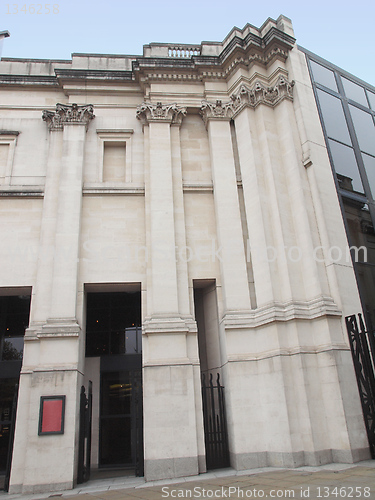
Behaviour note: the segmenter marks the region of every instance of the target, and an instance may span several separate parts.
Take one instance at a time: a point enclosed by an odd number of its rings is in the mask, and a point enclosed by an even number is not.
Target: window
[[[371,114],[364,111],[350,104],[349,107],[353,122],[360,149],[365,152],[370,154],[375,155],[375,131],[374,122]]]
[[[338,178],[340,188],[350,191],[354,191],[362,193],[364,192],[363,187],[354,153],[353,148],[347,146],[331,139],[328,140],[328,141],[334,165]]]
[[[327,136],[350,146],[352,146],[344,113],[340,99],[337,98],[321,90],[317,90],[318,97],[322,112],[324,124],[327,132]]]
[[[345,93],[348,98],[361,104],[364,106],[368,107],[368,104],[365,93],[364,88],[343,77],[342,76],[342,81],[344,88]]]
[[[1,361],[18,361],[22,360],[23,352],[24,334],[29,322],[30,296],[0,296],[0,347]]]
[[[310,61],[312,71],[315,81],[337,92],[337,86],[335,78],[333,71],[332,71],[313,61]]]
[[[86,338],[86,356],[95,356],[125,354],[140,354],[142,350],[141,305],[140,292],[97,292],[87,294],[87,315]]]

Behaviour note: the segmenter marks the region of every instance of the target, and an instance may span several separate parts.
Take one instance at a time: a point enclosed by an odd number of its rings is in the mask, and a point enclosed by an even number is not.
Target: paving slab
[[[319,467],[303,467],[295,469],[266,468],[237,471],[230,469],[219,470],[195,476],[159,481],[145,482],[143,478],[137,478],[128,476],[94,480],[68,491],[28,495],[19,495],[0,493],[0,500],[118,500],[157,500],[181,498],[197,498],[201,500],[221,498],[237,499],[242,498],[287,498],[317,500],[323,499],[336,500],[343,498],[354,498],[375,500],[375,460],[371,460],[354,464],[330,464]]]

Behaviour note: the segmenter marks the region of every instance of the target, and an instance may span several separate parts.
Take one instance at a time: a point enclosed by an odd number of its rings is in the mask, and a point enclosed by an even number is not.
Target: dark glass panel
[[[126,341],[126,329],[141,325],[141,303],[140,292],[131,293],[121,292],[113,293],[89,293],[87,296],[87,315],[86,338],[86,356],[98,356],[112,354],[124,354],[127,352]],[[141,345],[138,351],[141,352]]]
[[[333,71],[330,70],[315,62],[310,60],[312,72],[313,72],[313,76],[315,81],[337,92],[338,91],[336,82],[335,77]]]
[[[10,430],[10,426],[12,410],[13,399],[15,391],[16,385],[19,381],[16,377],[11,379],[1,379],[0,382],[0,471],[5,471],[8,449]]]
[[[328,136],[346,144],[352,146],[342,106],[341,100],[325,92],[318,89],[317,92],[323,116],[324,125],[325,125]]]
[[[125,333],[126,337],[126,353],[129,354],[135,354],[139,353],[137,344],[138,339],[137,334],[137,327],[130,327],[132,328],[127,328]]]
[[[125,418],[102,418],[101,421],[100,444],[100,465],[121,465],[132,464],[131,447],[131,417]]]
[[[364,106],[368,107],[368,104],[365,93],[364,88],[343,77],[342,76],[342,80],[344,88],[345,94],[348,98],[357,102],[363,105]]]
[[[363,188],[358,168],[353,149],[349,147],[330,139],[329,144],[333,160],[334,166],[338,179],[340,188],[345,190],[363,193]]]
[[[3,341],[2,350],[2,361],[7,361],[22,360],[23,354],[24,337],[4,337]]]
[[[0,361],[9,361],[22,360],[23,350],[23,340],[24,334],[29,322],[30,300],[30,296],[4,296],[0,298]]]
[[[350,110],[355,130],[356,135],[359,143],[360,149],[365,152],[370,154],[375,155],[375,128],[372,116],[368,113],[352,105],[349,105]]]
[[[359,251],[355,261],[367,262],[375,264],[375,234],[368,206],[367,204],[352,200],[343,197],[346,218],[349,235],[350,245],[359,249],[361,247],[365,247],[367,251],[363,250]]]
[[[124,371],[120,372],[102,372],[101,411],[101,416],[122,415],[129,415],[130,413],[131,394],[132,390],[130,375],[129,371]]]
[[[375,157],[362,153],[362,156],[364,163],[366,171],[372,194],[372,198],[375,199]]]
[[[4,297],[0,297],[0,302],[2,302],[2,306],[0,309],[0,314],[4,315],[0,324],[4,324],[5,331],[0,333],[10,336],[23,336],[28,325],[29,322],[30,296],[6,296]]]
[[[362,298],[364,311],[369,329],[373,331],[375,330],[375,266],[371,266],[361,263],[356,264],[357,271],[357,275]]]
[[[370,102],[371,109],[375,111],[375,93],[371,92],[372,91],[367,90],[367,94]]]

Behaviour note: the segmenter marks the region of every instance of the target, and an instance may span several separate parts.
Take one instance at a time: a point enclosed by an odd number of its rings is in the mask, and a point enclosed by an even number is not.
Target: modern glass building
[[[375,235],[374,227],[375,203],[375,87],[359,79],[307,50],[299,48],[305,53],[324,134],[342,211],[349,243],[352,249],[353,261],[364,313],[370,330],[375,331]]]

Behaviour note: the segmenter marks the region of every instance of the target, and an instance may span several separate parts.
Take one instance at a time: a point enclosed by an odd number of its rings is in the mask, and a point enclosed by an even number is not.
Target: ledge
[[[228,311],[224,316],[221,321],[226,329],[247,329],[256,328],[274,322],[285,322],[295,320],[305,320],[310,321],[320,317],[328,316],[332,317],[341,317],[342,313],[337,306],[331,297],[321,296],[307,301],[293,301],[282,303],[275,302],[250,311]]]
[[[350,351],[350,347],[343,343],[333,343],[331,344],[312,346],[298,346],[287,348],[283,348],[266,351],[254,354],[232,354],[228,355],[228,362],[237,362],[260,361],[281,356],[288,357],[298,355],[316,355],[328,352],[341,351]]]
[[[44,186],[13,186],[9,185],[7,186],[0,186],[0,197],[23,198],[44,198]]]
[[[213,184],[211,183],[184,183],[183,186],[183,191],[186,192],[208,192],[212,193],[213,191]]]
[[[112,195],[122,195],[141,196],[145,195],[145,186],[130,186],[123,183],[115,185],[100,183],[94,184],[88,184],[84,185],[83,190],[83,195],[97,196]]]
[[[5,130],[1,129],[3,130],[0,130],[0,136],[4,135],[7,136],[17,136],[21,133],[19,131],[15,131]]]

